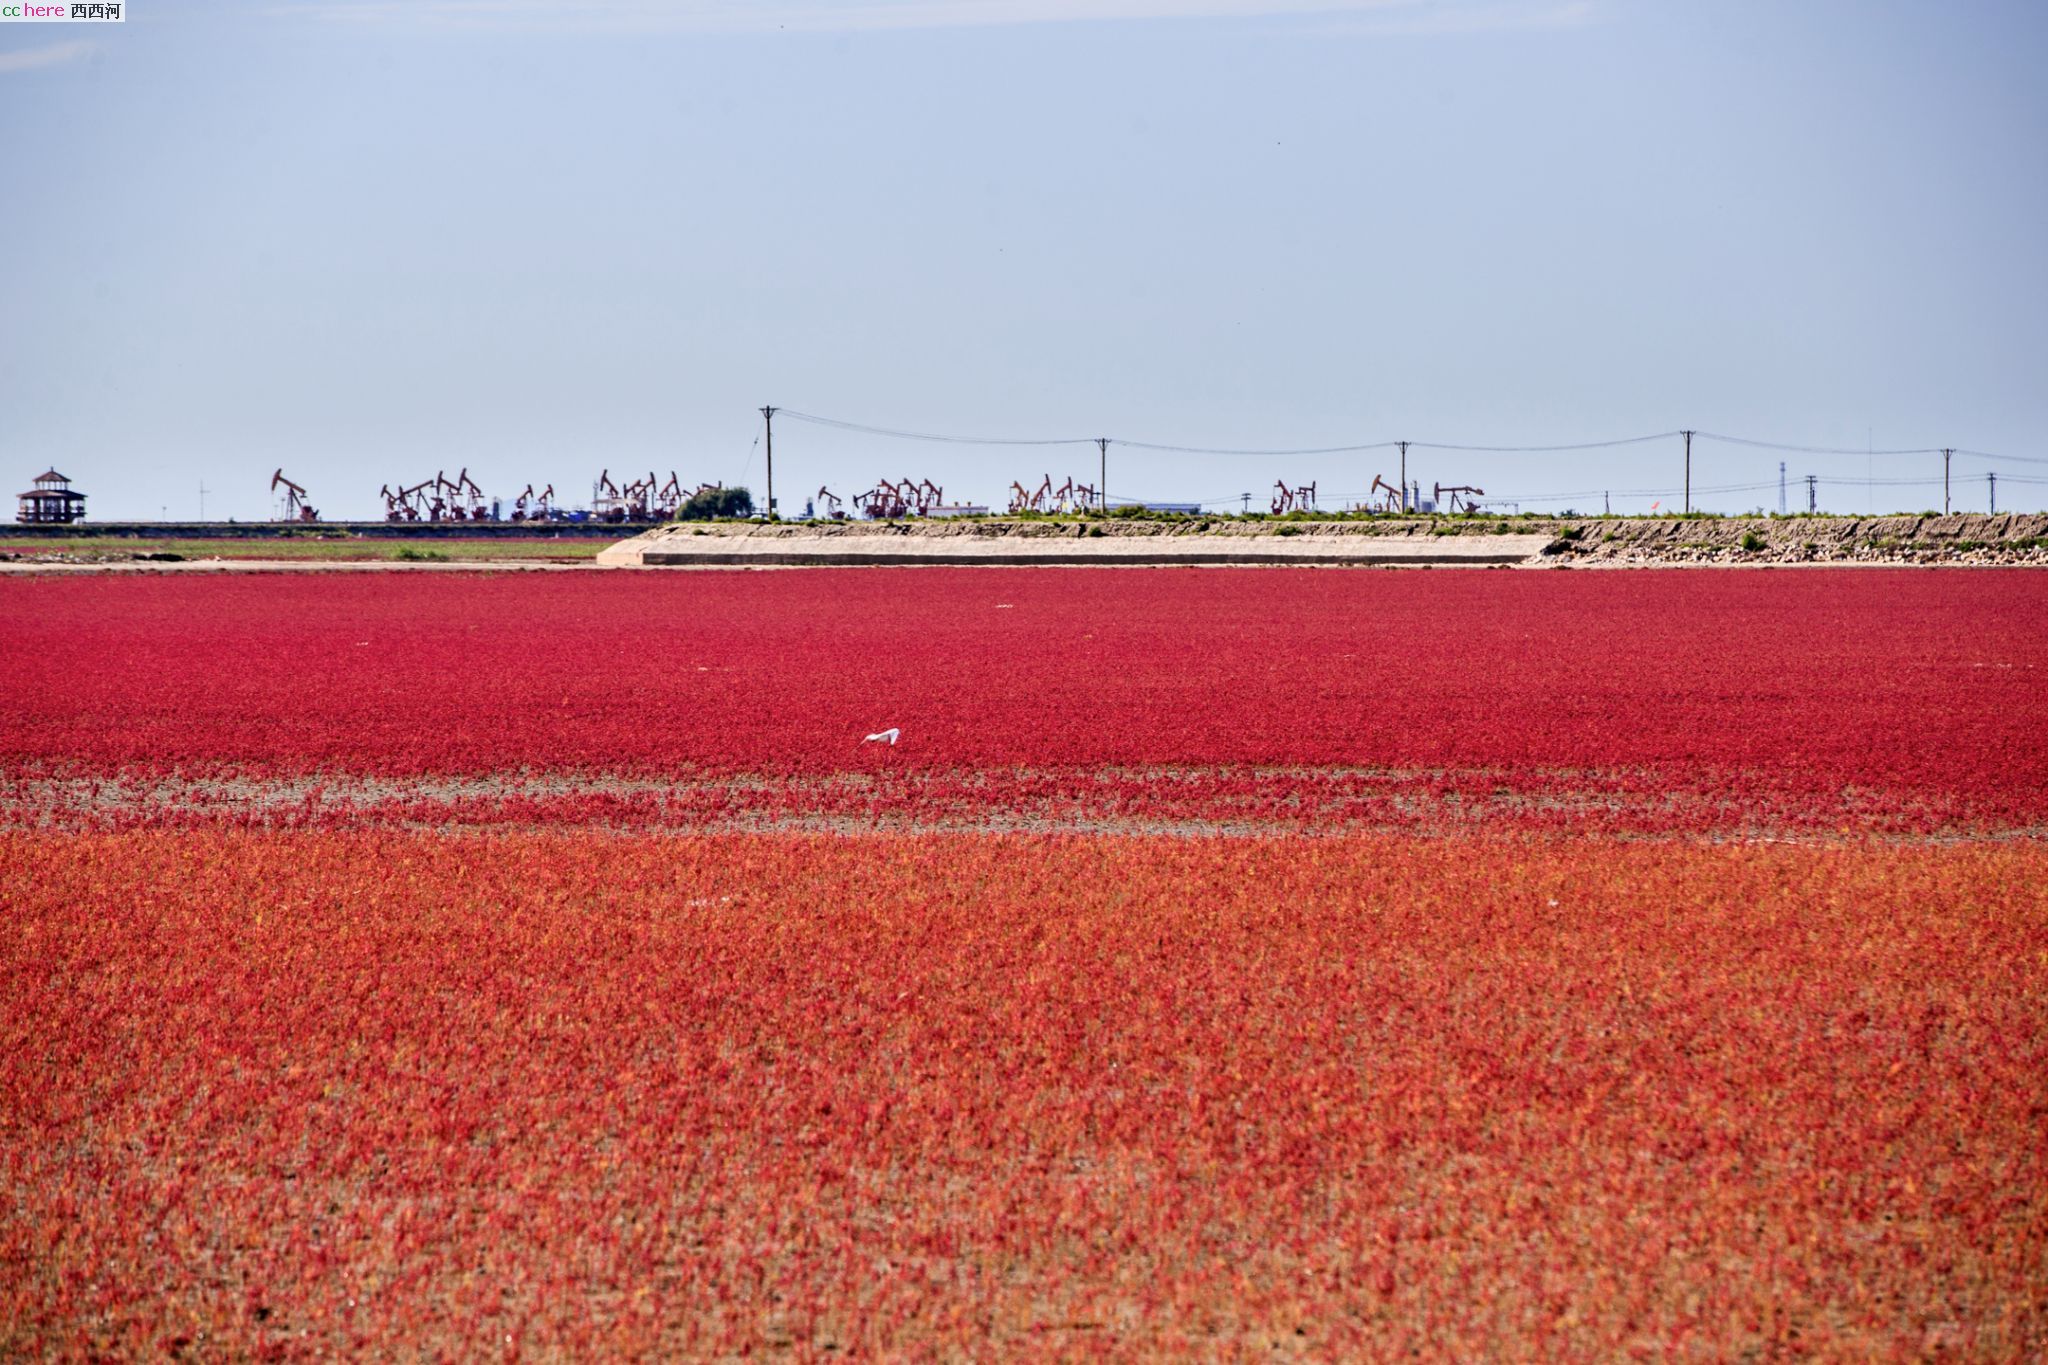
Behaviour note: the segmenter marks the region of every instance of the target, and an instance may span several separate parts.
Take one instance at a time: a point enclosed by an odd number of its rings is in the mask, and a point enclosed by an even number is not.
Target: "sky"
[[[1685,476],[1679,436],[1590,450],[1489,452],[1427,446],[1557,446],[1692,429],[1696,506],[1776,510],[1781,459],[1799,511],[1812,473],[1822,511],[1941,508],[1941,455],[1867,453],[1953,446],[1953,505],[2021,511],[2048,505],[2048,12],[2037,0],[1813,0],[1680,5],[1640,0],[443,0],[137,0],[122,23],[0,23],[0,460],[21,486],[52,464],[90,495],[94,521],[195,517],[269,516],[279,466],[330,519],[382,515],[378,488],[465,468],[494,496],[552,483],[565,504],[586,503],[599,472],[764,487],[761,406],[775,404],[775,495],[789,516],[823,485],[848,498],[882,478],[931,478],[955,501],[1004,505],[1011,481],[1094,480],[1105,435],[1112,497],[1262,507],[1281,480],[1338,507],[1397,477],[1398,451],[1329,449],[1408,439],[1411,481],[1476,486],[1525,510],[1672,509]],[[981,445],[864,434],[805,416],[911,433],[1082,444]],[[1820,449],[1771,451],[1722,436]]]

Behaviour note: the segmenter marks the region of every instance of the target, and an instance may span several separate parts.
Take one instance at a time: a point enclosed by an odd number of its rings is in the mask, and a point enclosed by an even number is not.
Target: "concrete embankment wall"
[[[1289,528],[1289,535],[1117,535],[1101,527],[1079,526],[1063,534],[920,534],[920,527],[901,534],[724,534],[713,528],[675,528],[624,542],[599,553],[600,565],[656,567],[981,565],[986,566],[1071,565],[1101,566],[1274,564],[1319,565],[1501,565],[1521,563],[1542,552],[1550,538],[1531,534],[1471,537],[1327,535],[1318,527]]]
[[[2036,514],[1960,514],[1955,516],[1599,519],[1457,517],[1247,521],[1195,518],[1166,521],[1105,519],[757,524],[670,524],[601,552],[598,562],[612,565],[980,564],[1303,563],[1339,564],[1952,562],[1957,563],[2048,563],[2048,517]]]
[[[1596,519],[1557,522],[1555,551],[1565,558],[1614,561],[1795,563],[1826,562],[2048,563],[2048,514],[1970,514],[1936,516]]]

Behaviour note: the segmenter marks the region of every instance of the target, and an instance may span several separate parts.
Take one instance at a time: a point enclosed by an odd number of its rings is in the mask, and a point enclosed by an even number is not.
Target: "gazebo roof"
[[[58,482],[69,483],[71,479],[55,471],[53,466],[43,474],[36,477],[33,482],[40,484],[53,481]]]
[[[84,500],[87,495],[67,488],[54,490],[42,488],[39,488],[17,494],[19,498],[29,499]]]

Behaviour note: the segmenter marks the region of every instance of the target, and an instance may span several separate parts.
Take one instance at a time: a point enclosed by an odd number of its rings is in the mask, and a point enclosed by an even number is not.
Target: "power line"
[[[1470,454],[1548,454],[1623,448],[1686,437],[1689,450],[1691,438],[1762,450],[1840,457],[1881,454],[1891,457],[1954,455],[2002,463],[2048,466],[2048,458],[2004,455],[1974,449],[1929,447],[1876,449],[1795,444],[1721,433],[1673,430],[1606,440],[1536,445],[1484,445],[1444,442],[1383,440],[1313,447],[1208,447],[1103,437],[1024,438],[974,436],[884,427],[787,409],[775,409],[776,415],[818,426],[895,439],[974,446],[1043,447],[1095,445],[1106,475],[1108,446],[1114,443],[1135,451],[1256,458],[1334,456],[1395,449]],[[1593,489],[1556,493],[1503,494],[1486,501],[1497,503],[1567,503],[1596,498],[1676,498],[1683,490],[1689,506],[1691,497],[1765,492],[1782,484],[1767,481],[1691,487],[1689,466],[1687,488]],[[1941,478],[1853,478],[1807,475],[1809,502],[1818,484],[1838,488],[1927,487],[1942,482]],[[1196,506],[1224,506],[1242,499],[1242,495],[1200,499]],[[2009,483],[2048,486],[2048,480],[2007,475]],[[1330,493],[1331,501],[1362,503],[1368,500]],[[1106,478],[1098,494],[1108,504]]]
[[[1244,449],[1191,447],[1151,443],[1115,438],[1112,443],[1134,449],[1171,453],[1243,456],[1301,456],[1352,453],[1382,449],[1392,449],[1399,445],[1398,441],[1382,441],[1362,444],[1328,447],[1292,449]]]
[[[1772,442],[1700,431],[1694,433],[1701,439],[1776,451],[1813,454],[1840,455],[1862,454],[1868,456],[1880,454],[1891,456],[1940,454],[1942,448],[1906,448],[1879,450],[1867,448],[1840,448],[1798,445]]]
[[[1306,456],[1344,454],[1396,448],[1402,442],[1391,439],[1321,447],[1285,448],[1202,447],[1116,438],[1005,438],[967,436],[882,427],[780,408],[777,415],[817,425],[901,439],[977,445],[1044,446],[1093,443],[1104,439],[1132,449],[1171,453],[1235,456]],[[1679,435],[1675,430],[1610,440],[1548,445],[1495,446],[1415,441],[1408,442],[1413,448],[1466,453],[1556,453],[1619,447],[1650,442]]]
[[[1093,444],[1096,438],[1059,438],[1029,439],[972,437],[909,431],[872,426],[804,413],[779,407],[776,411],[787,418],[817,425],[895,438],[935,442],[976,445],[1025,446],[1047,446]]]
[[[1981,459],[2029,464],[2048,465],[2048,457],[2030,457],[2001,454],[1957,447],[1945,448],[1936,447],[1881,449],[1794,445],[1712,433],[1702,431],[1695,434],[1704,439],[1768,450],[1825,455],[1878,455],[1897,456],[1934,455],[1947,453]]]
[[[1404,443],[1391,439],[1315,447],[1278,448],[1204,447],[1116,438],[1086,437],[1040,438],[983,437],[888,428],[778,407],[776,415],[816,425],[899,439],[984,446],[1047,446],[1095,444],[1104,439],[1132,449],[1169,453],[1259,457],[1334,455],[1395,448]],[[1515,454],[1559,453],[1625,447],[1681,437],[1684,432],[1674,429],[1623,438],[1558,444],[1514,445],[1487,445],[1411,440],[1405,443],[1415,449],[1460,453]],[[1942,454],[1944,447],[1871,449],[1796,444],[1697,430],[1693,434],[1699,439],[1774,451],[1823,455],[1905,456]],[[1973,458],[2048,465],[2048,457],[2023,457],[1955,447],[1952,453]]]
[[[2048,464],[2048,458],[2004,455],[1960,448],[1955,448],[1953,454],[1988,460],[2007,461],[2026,464]]]
[[[1530,502],[1555,501],[1597,497],[1608,494],[1625,497],[1663,497],[1682,493],[1682,488],[1620,489],[1595,489],[1553,494],[1504,494],[1486,501],[1507,501]],[[1699,494],[1719,494],[1770,490],[1776,487],[1775,482],[1757,482],[1731,485],[1707,486],[1694,486],[1693,492]]]
[[[1553,453],[1619,447],[1678,437],[1684,433],[1677,430],[1611,440],[1556,445],[1504,446],[1466,445],[1417,441],[1410,442],[1411,446],[1418,449],[1472,453]]]
[[[1606,496],[1629,498],[1660,498],[1677,496],[1682,490],[1677,487],[1665,488],[1593,489],[1554,493],[1507,492],[1483,499],[1484,504],[1569,502]],[[1803,477],[1811,487],[1936,486],[1940,479],[1859,479],[1809,475]],[[1697,495],[1719,495],[1773,491],[1780,486],[1773,481],[1695,487],[1692,491]],[[1219,497],[1161,499],[1115,495],[1119,502],[1162,502],[1221,507],[1240,501],[1241,495],[1236,494]],[[1329,489],[1318,500],[1333,505],[1364,502],[1367,496]],[[2013,475],[1999,475],[2003,482],[2048,487],[2048,479]]]

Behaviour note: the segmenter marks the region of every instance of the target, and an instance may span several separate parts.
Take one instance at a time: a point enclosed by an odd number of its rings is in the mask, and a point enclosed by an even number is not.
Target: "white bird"
[[[862,742],[885,742],[892,746],[897,742],[900,734],[900,727],[892,727],[881,732],[868,734]]]

